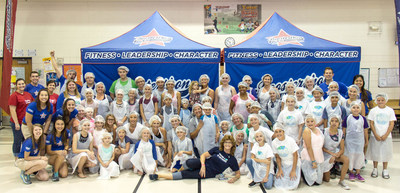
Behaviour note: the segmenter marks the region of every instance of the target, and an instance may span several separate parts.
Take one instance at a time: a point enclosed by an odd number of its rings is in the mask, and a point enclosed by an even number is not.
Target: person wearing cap
[[[120,78],[114,81],[111,86],[109,90],[111,98],[114,99],[116,95],[115,95],[116,90],[121,89],[123,90],[124,94],[123,100],[126,101],[128,100],[128,93],[131,88],[137,88],[135,81],[128,77],[127,75],[129,71],[128,67],[124,66],[120,66],[119,68],[118,66],[118,74],[120,77]]]
[[[323,129],[323,124],[324,122],[322,118],[324,108],[326,107],[326,104],[322,99],[324,93],[322,89],[318,86],[315,86],[312,93],[314,98],[314,101],[310,102],[308,107],[305,113],[307,115],[312,115],[315,117],[316,121],[316,126],[320,128],[321,129]]]
[[[225,73],[220,76],[220,80],[222,84],[218,87],[217,87],[215,91],[215,95],[214,108],[217,110],[219,119],[222,121],[226,120],[230,120],[231,116],[229,113],[230,100],[233,96],[237,94],[235,89],[233,86],[229,85],[229,83],[231,79],[229,75],[230,74]]]
[[[73,80],[74,82],[77,75],[77,74],[76,70],[72,69],[68,70],[66,74],[67,76],[66,78],[58,67],[57,64],[55,57],[55,51],[51,51],[50,53],[51,59],[51,63],[53,67],[56,72],[57,78],[59,79],[60,85],[60,93],[64,92],[66,90],[67,86],[66,84],[68,80]],[[81,85],[77,84],[76,85],[76,86],[79,92],[81,91],[82,87]]]
[[[169,79],[166,83],[167,91],[163,93],[161,97],[162,99],[162,106],[164,106],[165,105],[164,100],[166,94],[168,94],[172,97],[171,98],[172,105],[177,111],[178,116],[180,114],[181,102],[181,94],[179,91],[175,90],[175,80],[173,79]]]
[[[187,160],[194,157],[192,141],[187,137],[188,130],[189,129],[183,126],[178,126],[176,129],[176,133],[178,138],[172,142],[174,155],[173,156],[173,162],[171,166],[171,172],[175,172],[181,169],[182,165],[185,164],[186,160]]]
[[[98,109],[97,114],[103,116],[105,119],[110,110],[110,103],[112,102],[112,98],[104,92],[107,90],[103,82],[97,82],[95,86],[96,93],[94,101],[95,100],[98,104]]]
[[[248,87],[247,88],[247,93],[248,93],[254,96],[254,98],[257,98],[257,93],[256,89],[255,89],[252,87],[251,86],[252,82],[253,83],[252,79],[249,75],[245,75],[244,77],[243,75],[242,82],[243,82],[247,83]]]
[[[240,82],[238,85],[238,87],[239,93],[233,96],[231,99],[229,111],[231,115],[234,113],[240,113],[244,118],[245,123],[249,114],[248,110],[247,112],[246,103],[249,101],[254,101],[255,99],[255,97],[251,94],[247,93],[248,84],[244,82]]]
[[[156,81],[157,89],[153,90],[153,96],[155,96],[159,102],[158,104],[158,108],[161,113],[161,106],[162,108],[161,100],[162,102],[161,97],[163,92],[164,93],[166,91],[165,86],[165,79],[162,77],[160,76],[156,78]]]
[[[125,92],[121,89],[118,89],[116,92],[116,100],[113,101],[110,106],[110,113],[114,115],[116,119],[118,127],[126,123],[128,112],[128,106],[127,102],[123,101],[124,93]]]
[[[325,101],[327,106],[331,105],[330,104],[330,100],[329,95],[330,93],[335,91],[337,92],[339,91],[339,87],[337,82],[336,81],[332,81],[329,85],[327,95],[328,93],[328,97],[326,97],[324,101]],[[342,106],[344,106],[346,102],[346,100],[339,92],[339,99],[338,104]]]
[[[139,76],[135,78],[135,82],[137,86],[137,91],[139,98],[144,96],[145,93],[144,92],[145,81],[144,77],[140,76]]]
[[[89,88],[93,90],[94,95],[93,96],[97,95],[96,94],[96,90],[95,88],[96,84],[95,79],[95,75],[91,72],[86,72],[84,76],[85,82],[82,86],[81,90],[81,94],[85,99],[86,97],[85,98],[86,90],[86,89],[90,89]]]
[[[347,115],[346,109],[342,106],[338,104],[339,99],[341,95],[336,91],[334,91],[329,93],[329,97],[326,98],[329,99],[330,99],[330,103],[325,106],[327,107],[324,108],[322,117],[324,121],[324,128],[328,127],[328,121],[333,114],[339,115],[341,118],[342,121]]]
[[[328,89],[329,85],[333,80],[334,73],[332,68],[330,67],[326,67],[324,70],[324,75],[323,73],[324,78],[324,82],[319,85],[319,87],[323,90],[324,94],[324,96],[323,94],[324,100],[328,95]],[[339,88],[339,93],[343,96],[345,96],[347,91],[347,87],[344,83],[340,82],[337,81]]]
[[[259,89],[257,94],[258,96],[258,102],[260,103],[262,110],[266,110],[266,108],[267,104],[270,99],[269,90],[270,92],[271,88],[275,88],[271,86],[273,79],[272,75],[268,74],[264,74],[261,79],[263,83],[263,87]]]
[[[304,85],[304,94],[305,98],[309,101],[307,102],[312,102],[314,99],[312,94],[312,90],[313,90],[315,86],[315,82],[314,77],[310,76],[306,76],[304,80],[305,84]]]
[[[340,179],[338,184],[343,188],[347,190],[350,189],[344,181],[345,176],[346,176],[349,165],[349,161],[348,157],[344,155],[344,145],[345,137],[342,129],[340,129],[342,119],[340,115],[332,114],[329,118],[329,127],[322,130],[324,137],[323,153],[324,157],[323,172],[323,181],[329,182],[332,177],[332,179],[336,178],[336,173],[335,175],[336,169],[332,167],[335,165],[335,162],[339,162],[343,163],[341,170],[341,174]]]
[[[269,112],[265,110],[260,110],[262,109],[260,103],[256,101],[253,101],[251,104],[251,114],[258,114],[263,122],[262,121],[262,126],[269,128],[273,128],[272,127],[275,123],[275,121]],[[248,124],[250,123],[248,119]]]
[[[372,134],[370,137],[370,142],[366,154],[366,158],[373,161],[373,170],[371,176],[375,178],[378,177],[378,162],[382,162],[383,165],[382,176],[385,180],[390,178],[387,166],[388,166],[388,162],[392,159],[393,155],[392,131],[395,125],[396,117],[393,109],[387,106],[388,97],[386,93],[380,93],[376,95],[376,101],[377,106],[372,109],[371,110],[368,116],[368,120],[370,120],[370,124],[372,132]]]
[[[277,169],[274,186],[279,189],[292,190],[297,189],[300,182],[301,174],[300,176],[301,166],[301,162],[298,153],[299,148],[294,139],[285,135],[285,131],[283,126],[279,123],[276,123],[273,128],[276,138],[272,142],[271,147],[276,159]]]
[[[200,95],[200,99],[201,101],[204,96],[208,96],[211,97],[212,102],[214,99],[214,90],[210,88],[209,87],[210,77],[206,74],[204,74],[200,76],[199,81],[201,89]]]
[[[205,114],[201,117],[198,125],[197,128],[200,128],[200,134],[202,137],[203,145],[202,147],[198,147],[199,153],[199,154],[203,154],[203,153],[208,151],[214,147],[218,146],[216,145],[219,139],[219,133],[218,120],[216,116],[211,113],[212,111],[212,107],[210,103],[206,103],[202,105],[202,108]]]
[[[202,106],[200,104],[196,103],[192,106],[192,117],[190,120],[188,128],[189,128],[190,138],[192,139],[194,148],[194,152],[197,158],[200,158],[200,155],[197,147],[201,147],[202,142],[202,138],[201,137],[197,137],[199,136],[200,128],[197,127],[201,117],[203,116]]]
[[[355,101],[361,104],[362,105],[361,110],[361,115],[365,116],[366,109],[365,108],[365,104],[359,98],[359,87],[355,85],[350,85],[348,88],[348,97],[349,97],[345,102],[343,106],[346,110],[348,115],[349,113],[350,115],[350,104]]]

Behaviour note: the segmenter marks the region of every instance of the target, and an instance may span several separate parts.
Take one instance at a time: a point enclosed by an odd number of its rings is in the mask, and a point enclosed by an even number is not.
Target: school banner
[[[212,65],[208,64],[194,63],[154,63],[150,64],[142,63],[135,64],[125,64],[130,70],[127,77],[134,79],[138,76],[141,76],[145,78],[147,84],[151,84],[153,89],[157,88],[156,82],[156,78],[159,76],[163,77],[165,80],[174,79],[175,81],[175,89],[180,92],[182,97],[189,98],[188,91],[189,86],[192,80],[199,81],[199,77],[203,74],[207,74],[211,79],[209,84],[210,88],[215,89],[218,85],[218,80],[219,65],[217,64]],[[118,74],[117,69],[120,65],[110,64],[106,65],[86,64],[83,67],[83,73],[89,72],[93,72],[96,76],[96,81],[102,81],[105,85],[108,94],[108,91],[113,82],[119,78]]]
[[[12,64],[13,49],[14,35],[15,24],[16,18],[17,0],[6,0],[5,11],[4,37],[3,44],[3,60],[2,71],[1,92],[2,100],[0,100],[0,106],[3,110],[9,114],[8,100],[10,95],[10,91]]]
[[[305,82],[304,80],[306,76],[312,76],[315,80],[315,84],[317,85],[321,84],[324,80],[323,74],[325,67],[331,67],[334,71],[334,79],[342,82],[347,85],[351,85],[353,76],[357,74],[359,69],[359,64],[350,62],[351,63],[314,63],[310,64],[302,63],[273,63],[251,64],[230,63],[226,65],[226,71],[231,77],[231,84],[236,87],[241,80],[244,75],[250,75],[253,80],[252,88],[263,88],[263,84],[261,78],[265,74],[271,74],[273,77],[273,81],[272,85],[276,87],[281,93],[285,93],[285,87],[288,82],[292,81],[299,87],[305,86]],[[346,67],[342,68],[344,64]]]

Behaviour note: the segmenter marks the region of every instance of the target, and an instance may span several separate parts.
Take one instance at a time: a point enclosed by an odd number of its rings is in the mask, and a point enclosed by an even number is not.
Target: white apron
[[[242,115],[244,118],[244,122],[247,122],[249,114],[246,107],[246,102],[250,100],[251,102],[252,100],[247,92],[247,100],[242,100],[239,95],[234,108],[234,113],[238,113]]]
[[[108,166],[107,168],[103,167],[100,163],[100,174],[98,178],[96,179],[109,179],[112,177],[118,177],[120,173],[119,166],[115,161],[112,161]],[[105,148],[101,145],[99,146],[98,151],[100,157],[104,163],[109,161],[112,157],[114,150],[114,146],[112,143],[109,148]]]
[[[72,168],[72,174],[74,173],[76,169],[81,158],[86,156],[89,161],[95,164],[97,164],[97,162],[96,158],[94,159],[90,159],[88,154],[85,152],[84,152],[77,154],[72,153],[72,151],[70,151],[70,152],[67,159],[70,164]],[[77,149],[89,149],[90,145],[90,143],[93,139],[93,137],[89,132],[88,135],[88,139],[83,143],[81,143],[79,139],[80,139],[81,135],[80,132],[77,132],[78,136],[77,145]]]
[[[131,164],[130,159],[132,156],[135,144],[130,144],[130,148],[128,153],[122,154],[119,156],[118,161],[120,170],[129,169],[133,167],[132,162]],[[119,145],[123,148],[127,147],[126,146],[126,141],[124,140],[123,142],[118,138]]]
[[[141,140],[138,147],[136,152],[132,157],[130,160],[135,167],[135,171],[139,171],[144,172],[148,174],[154,174],[156,167],[156,162],[153,157],[152,150],[152,145],[149,141],[147,142]]]
[[[162,107],[163,113],[163,128],[165,128],[167,132],[167,136],[172,136],[172,126],[170,122],[169,123],[169,119],[174,115],[174,109],[175,109],[173,105],[171,105],[171,113],[169,114],[166,113],[165,107],[166,106]]]
[[[150,98],[150,102],[147,104],[144,103],[145,98],[143,95],[142,102],[143,109],[145,116],[146,120],[143,120],[142,119],[142,123],[143,125],[145,121],[147,121],[148,122],[151,117],[155,114],[155,107],[153,101],[153,95],[151,95]]]
[[[128,77],[128,80],[127,84],[123,86],[120,82],[122,80],[118,79],[115,86],[115,93],[118,89],[122,89],[124,92],[124,94],[123,101],[127,101],[129,98],[128,94],[130,89],[132,88],[132,79]]]
[[[200,155],[214,147],[216,147],[215,139],[216,135],[215,121],[214,116],[216,115],[211,115],[211,117],[204,115],[203,122],[204,124],[200,131],[202,133],[203,139],[203,150],[201,153],[199,149],[199,151]]]
[[[165,163],[163,157],[165,149],[159,146],[156,146],[157,157],[157,161],[158,161],[160,165],[165,166]],[[155,144],[158,143],[164,143],[165,141],[164,142],[164,137],[162,133],[158,127],[158,133],[160,134],[160,138],[156,137],[156,136],[153,132],[152,130],[151,132],[152,138]]]
[[[219,88],[218,96],[218,108],[216,109],[218,113],[219,119],[221,121],[225,121],[223,120],[230,121],[231,117],[229,113],[229,109],[230,103],[232,96],[231,89],[232,89],[230,85],[228,88],[223,88],[222,84],[221,86],[217,87]]]
[[[349,115],[347,118],[346,138],[345,143],[345,154],[349,159],[349,168],[350,170],[355,169],[362,169],[360,168],[364,166],[364,152],[363,154],[365,140],[364,142],[364,131],[363,124],[364,126],[364,121],[361,115],[359,115],[359,119],[357,120],[352,116],[354,115]]]
[[[325,128],[324,131],[324,148],[331,152],[336,153],[340,151],[340,143],[342,139],[343,133],[344,132],[340,129],[338,129],[338,140],[337,142],[335,141],[330,137],[329,128]],[[323,165],[323,171],[324,173],[330,171],[334,164],[334,161],[332,164],[328,162],[331,158],[333,156],[328,153],[324,152],[323,151],[324,156],[324,160],[325,160],[322,165]]]
[[[105,95],[103,100],[94,99],[98,104],[98,110],[97,114],[103,116],[104,120],[106,116],[110,111],[110,104],[107,98],[107,95]]]
[[[270,88],[268,91],[264,92],[263,93],[264,88],[261,88],[259,93],[258,94],[258,99],[261,106],[261,110],[266,110],[266,108],[267,104],[270,99],[269,91],[270,91],[271,87]]]

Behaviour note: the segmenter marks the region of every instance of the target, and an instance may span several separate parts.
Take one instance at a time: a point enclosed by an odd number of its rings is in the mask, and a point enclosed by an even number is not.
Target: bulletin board
[[[378,87],[383,88],[396,87],[400,87],[399,78],[399,68],[379,68],[378,71]]]

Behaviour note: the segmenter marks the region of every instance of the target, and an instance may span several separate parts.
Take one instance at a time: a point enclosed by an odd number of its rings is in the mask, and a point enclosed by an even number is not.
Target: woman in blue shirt
[[[54,123],[54,128],[51,134],[48,135],[46,139],[46,153],[50,156],[48,160],[49,164],[53,166],[53,172],[52,181],[59,181],[59,177],[65,178],[68,174],[68,169],[67,164],[65,160],[68,152],[69,147],[69,143],[71,136],[70,131],[65,128],[64,120],[63,120],[62,116],[59,116]]]
[[[64,121],[65,127],[71,131],[73,123],[75,120],[78,113],[78,110],[74,107],[76,107],[74,99],[73,99],[70,98],[66,99],[62,107],[62,108],[57,110],[54,116],[53,121],[55,121],[55,118],[59,117],[57,116],[62,116]],[[74,132],[73,133],[74,135]]]
[[[39,124],[44,126],[44,132],[46,135],[50,125],[51,119],[53,112],[53,107],[49,100],[49,93],[47,89],[43,89],[41,90],[40,90],[34,102],[30,103],[27,108],[25,116],[23,120],[23,124],[21,128],[25,139],[29,138],[32,134],[32,129],[34,124]]]
[[[228,180],[228,183],[233,183],[237,181],[240,177],[240,173],[238,163],[234,155],[236,147],[234,138],[230,135],[226,135],[221,140],[219,148],[215,147],[206,152],[201,155],[200,159],[196,158],[190,159],[182,166],[185,169],[180,172],[177,172],[169,174],[150,174],[149,176],[150,180],[158,180],[159,178],[163,178],[169,180],[192,179],[210,178],[214,178],[218,174],[223,173],[228,167],[232,169],[235,173],[234,177]]]
[[[21,151],[18,156],[18,158],[15,163],[17,167],[21,169],[21,172],[20,176],[22,180],[25,184],[31,184],[30,175],[35,173],[36,177],[39,181],[47,181],[49,177],[47,172],[45,168],[48,162],[48,158],[45,156],[39,156],[45,151],[44,148],[45,144],[44,141],[43,130],[42,125],[35,124],[32,131],[33,135],[26,140],[24,142],[22,146]]]

